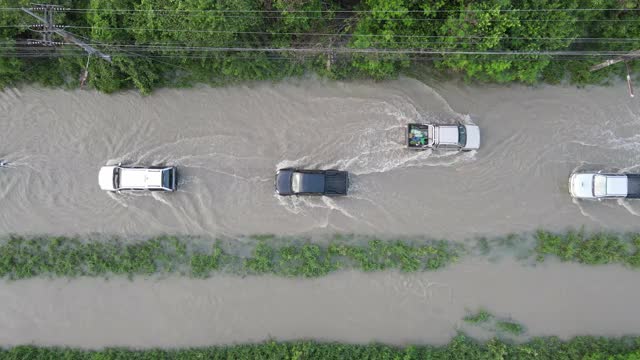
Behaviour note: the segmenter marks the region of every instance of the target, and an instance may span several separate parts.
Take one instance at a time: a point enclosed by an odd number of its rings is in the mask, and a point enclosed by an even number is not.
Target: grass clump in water
[[[510,321],[497,321],[496,324],[496,328],[498,331],[517,336],[523,334],[525,330],[524,326],[516,322]]]
[[[380,271],[394,268],[404,272],[412,272],[424,270],[434,270],[439,269],[450,263],[457,261],[458,257],[459,247],[450,242],[438,241],[423,245],[412,245],[401,241],[387,242],[375,239],[368,242],[367,246],[354,246],[341,243],[334,243],[329,246],[329,256],[340,258],[339,265],[344,266],[354,263],[364,271]]]
[[[633,234],[621,235],[609,233],[601,233],[587,234],[583,231],[569,231],[564,234],[557,234],[539,230],[536,234],[536,260],[542,262],[549,255],[554,255],[564,262],[576,262],[591,265],[599,265],[616,263],[623,264],[636,268],[640,267],[640,234]]]
[[[525,330],[524,326],[514,321],[497,317],[485,310],[486,309],[481,309],[477,312],[466,316],[462,319],[471,325],[480,326],[485,329],[493,332],[497,332],[503,334],[514,335],[518,336],[524,334]]]
[[[477,312],[478,313],[466,315],[463,319],[464,321],[471,324],[482,324],[487,322],[493,319],[493,315],[491,314],[487,311],[483,309],[482,309]]]

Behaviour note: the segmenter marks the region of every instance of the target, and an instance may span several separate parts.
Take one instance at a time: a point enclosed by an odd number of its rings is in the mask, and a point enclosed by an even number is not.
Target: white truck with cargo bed
[[[131,167],[116,165],[118,166],[103,166],[99,172],[99,185],[102,190],[111,191],[136,190],[163,191],[176,191],[176,168],[172,166],[166,167],[147,167],[131,166]]]
[[[413,123],[408,125],[407,130],[407,147],[414,150],[437,149],[446,149],[466,151],[475,150],[479,148],[480,144],[480,131],[478,126],[465,124],[447,125],[421,124]]]
[[[640,198],[640,174],[610,174],[598,172],[576,172],[571,175],[569,179],[569,189],[570,193],[574,198],[585,199],[605,199],[628,198]]]

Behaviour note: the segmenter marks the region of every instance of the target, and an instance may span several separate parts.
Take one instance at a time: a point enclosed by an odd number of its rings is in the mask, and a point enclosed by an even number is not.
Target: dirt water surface
[[[90,91],[69,91],[29,88],[8,90],[0,94],[0,157],[11,163],[0,171],[0,233],[36,233],[81,234],[95,232],[120,235],[172,233],[196,235],[269,233],[346,232],[445,237],[451,239],[534,230],[541,227],[557,231],[568,226],[620,230],[638,230],[640,205],[629,202],[582,203],[571,200],[566,182],[573,169],[595,167],[634,170],[640,163],[640,103],[626,96],[624,87],[578,89],[557,87],[469,87],[451,83],[427,85],[411,78],[381,83],[347,83],[306,80],[248,86],[178,90],[160,90],[145,98],[133,92],[106,95]],[[275,170],[287,166],[346,169],[352,173],[351,195],[345,198],[283,199],[273,195]],[[99,190],[97,178],[99,166],[116,163],[179,166],[179,191],[175,193],[111,194]],[[411,152],[404,148],[405,124],[418,121],[447,123],[474,122],[481,127],[483,142],[480,151],[465,153]]]
[[[590,267],[552,263],[534,268],[508,262],[493,263],[468,261],[441,271],[415,274],[343,272],[313,280],[255,277],[218,276],[204,280],[173,278],[157,280],[149,279],[92,279],[64,280],[37,279],[1,283],[0,288],[0,345],[9,346],[20,344],[61,345],[88,348],[109,346],[156,347],[178,347],[263,341],[270,338],[280,340],[308,339],[360,343],[375,341],[393,344],[445,344],[460,330],[486,337],[496,335],[464,324],[462,317],[483,307],[501,318],[517,321],[527,327],[526,335],[513,339],[520,342],[530,336],[556,335],[566,338],[578,335],[596,335],[613,336],[640,334],[640,313],[636,310],[640,299],[637,272],[616,266]]]

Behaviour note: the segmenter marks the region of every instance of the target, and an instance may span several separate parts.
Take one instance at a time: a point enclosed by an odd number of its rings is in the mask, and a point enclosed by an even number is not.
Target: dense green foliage
[[[275,79],[311,72],[334,78],[350,78],[361,77],[382,79],[395,76],[403,71],[414,72],[425,67],[446,73],[460,74],[469,79],[496,82],[558,82],[564,80],[580,84],[601,82],[613,73],[624,74],[624,63],[592,73],[588,71],[589,66],[611,56],[577,56],[531,54],[542,51],[630,51],[640,48],[640,0],[444,0],[432,1],[402,0],[363,0],[359,1],[323,0],[286,1],[282,0],[221,0],[215,1],[187,0],[58,0],[59,4],[74,10],[56,14],[57,23],[69,26],[67,30],[113,56],[112,65],[95,57],[89,63],[89,86],[108,92],[135,87],[145,94],[160,86],[188,86],[195,83],[222,84],[237,81]],[[78,47],[68,46],[52,52],[52,57],[15,56],[29,51],[24,41],[39,36],[25,27],[35,20],[19,11],[0,11],[0,36],[4,44],[0,58],[0,86],[35,81],[43,85],[77,87],[87,61],[86,54]],[[297,52],[289,51],[216,51],[212,48],[343,49],[401,51],[394,53]],[[30,6],[28,0],[0,0],[0,7]],[[513,56],[491,52],[530,52]],[[40,49],[40,55],[51,51]],[[428,51],[419,55],[415,50]],[[583,9],[613,9],[589,11]]]
[[[497,360],[501,359],[574,360],[582,359],[597,360],[640,360],[640,338],[631,337],[616,339],[589,337],[578,337],[568,341],[562,341],[556,338],[537,338],[523,344],[512,344],[493,339],[484,343],[477,342],[463,335],[459,335],[447,345],[442,347],[420,346],[395,347],[377,344],[357,345],[333,343],[301,342],[270,342],[254,344],[176,350],[166,350],[156,349],[150,350],[108,349],[92,351],[62,348],[48,348],[32,346],[20,346],[9,349],[0,350],[0,359],[27,359],[31,360],[50,359],[82,360],[97,359],[105,360],[126,359],[151,359],[155,360],[172,359],[252,359],[304,360],[317,359],[327,360],[360,359],[416,360],[421,359],[439,360],[452,359]]]
[[[216,270],[240,274],[273,274],[284,276],[318,277],[333,271],[352,268],[368,271],[395,269],[402,271],[418,271],[439,269],[457,260],[458,246],[442,241],[413,245],[406,243],[371,240],[361,246],[335,240],[325,247],[307,242],[294,242],[281,246],[271,244],[262,239],[251,242],[251,256],[244,256],[223,250],[221,242],[217,242],[210,248],[198,247],[194,243],[171,237],[160,237],[138,242],[126,243],[118,239],[103,241],[83,241],[73,238],[58,237],[54,238],[40,237],[34,238],[12,237],[0,245],[0,277],[20,279],[43,275],[75,277],[75,276],[144,275],[179,272],[196,277],[205,277]]]
[[[450,52],[455,51],[480,52],[511,51],[528,52],[565,50],[578,51],[608,51],[637,49],[640,26],[639,1],[595,0],[576,1],[572,0],[555,1],[551,0],[443,1],[428,2],[409,0],[366,0],[363,9],[374,9],[357,23],[354,37],[356,46],[368,47],[372,44],[370,34],[385,34],[374,38],[373,46],[389,48],[429,48]],[[516,82],[533,83],[538,81],[557,82],[565,78],[574,83],[591,83],[601,81],[613,72],[623,70],[623,65],[593,73],[588,72],[588,66],[603,60],[599,58],[569,58],[565,56],[554,56],[530,54],[503,56],[483,54],[452,54],[443,53],[433,63],[436,68],[444,71],[460,73],[471,79],[498,82]],[[407,67],[412,64],[408,61],[397,61],[395,66],[389,66],[390,60],[363,59],[358,65],[374,74],[393,74],[398,67]],[[592,11],[576,10],[590,8],[619,10]],[[636,9],[627,11],[619,8]]]

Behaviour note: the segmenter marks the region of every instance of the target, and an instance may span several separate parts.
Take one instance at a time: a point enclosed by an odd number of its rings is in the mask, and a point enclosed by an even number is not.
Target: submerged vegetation
[[[618,264],[640,269],[640,234],[627,234],[621,235],[606,233],[588,234],[582,231],[571,231],[561,234],[539,231],[533,237],[512,235],[491,240],[479,239],[472,245],[455,242],[426,240],[384,240],[353,236],[337,236],[319,242],[304,238],[296,239],[263,235],[246,238],[219,240],[212,243],[203,239],[183,239],[167,236],[131,242],[116,238],[102,240],[61,237],[27,237],[13,236],[0,242],[0,278],[21,279],[44,275],[65,277],[88,276],[125,276],[163,274],[178,274],[195,277],[206,277],[215,272],[222,272],[244,275],[270,274],[289,277],[319,277],[342,269],[354,269],[364,271],[398,270],[404,272],[437,270],[453,263],[463,256],[492,256],[492,252],[512,252],[519,260],[528,259],[539,263],[552,256],[564,261],[591,265]],[[488,314],[480,313],[466,320],[471,322],[483,320]]]
[[[523,334],[525,330],[524,326],[519,323],[512,321],[508,321],[504,320],[506,321],[500,321],[496,322],[496,328],[497,330],[508,334],[515,335],[519,335]]]
[[[487,311],[483,309],[482,309],[477,312],[478,313],[470,314],[468,315],[463,318],[464,321],[470,324],[482,324],[490,321],[493,317],[494,316]]]
[[[29,0],[0,0],[0,36],[4,44],[0,58],[0,87],[28,81],[50,86],[77,87],[88,63],[88,86],[107,92],[135,87],[145,94],[158,87],[181,87],[197,83],[220,84],[238,81],[276,79],[312,72],[331,78],[362,78],[385,79],[403,72],[415,73],[425,71],[460,75],[470,79],[502,83],[515,81],[526,83],[567,81],[580,84],[601,82],[612,74],[626,74],[623,63],[595,72],[589,72],[589,66],[621,53],[640,48],[640,1],[634,0],[538,0],[467,0],[451,1],[379,0],[341,1],[335,0],[275,1],[125,0],[61,0],[54,2],[69,9],[55,13],[55,21],[84,41],[112,56],[112,64],[93,56],[90,62],[82,49],[69,44],[56,50],[30,47],[28,41],[39,36],[27,27],[36,21],[17,8],[32,6]]]
[[[539,230],[536,235],[537,244],[535,250],[537,260],[541,262],[549,255],[557,257],[562,261],[567,261],[593,265],[610,264],[614,263],[627,265],[634,268],[640,268],[640,234],[636,233],[622,235],[611,233],[602,233],[588,234],[583,231],[569,231],[563,234],[558,234]]]
[[[128,244],[117,238],[106,241],[84,241],[74,238],[59,237],[51,238],[44,237],[28,238],[14,236],[0,245],[0,276],[12,279],[23,279],[41,275],[75,277],[79,276],[142,275],[178,273],[196,277],[205,277],[216,271],[222,271],[238,274],[272,274],[284,276],[318,277],[340,269],[358,269],[364,271],[375,271],[393,269],[407,272],[439,269],[455,261],[458,257],[459,247],[452,243],[439,241],[417,244],[371,240],[363,244],[350,244],[344,241],[336,240],[325,246],[306,242],[292,242],[285,245],[277,245],[264,240],[252,240],[248,245],[251,255],[245,256],[241,255],[244,251],[224,250],[222,241],[217,241],[211,248],[199,246],[192,242],[172,237],[160,237]]]
[[[272,341],[264,343],[187,349],[169,350],[156,349],[146,350],[135,350],[115,348],[94,351],[63,348],[51,348],[32,346],[19,346],[9,349],[0,350],[0,359],[28,359],[32,360],[49,359],[86,360],[93,359],[152,359],[156,360],[169,359],[283,359],[320,359],[324,360],[337,359],[401,359],[405,360],[432,359],[479,359],[558,360],[589,359],[634,360],[640,358],[640,338],[632,337],[615,339],[592,337],[578,337],[568,341],[562,341],[556,338],[536,338],[524,344],[514,344],[495,339],[482,343],[462,335],[458,335],[447,345],[439,347],[431,346],[418,346],[396,347],[378,344],[360,345],[333,343],[321,343],[309,341],[295,342],[278,342]]]
[[[525,330],[524,326],[512,320],[500,318],[495,316],[484,309],[480,309],[477,313],[469,314],[462,319],[467,323],[476,326],[480,326],[485,329],[491,331],[501,334],[518,336],[524,334]]]

